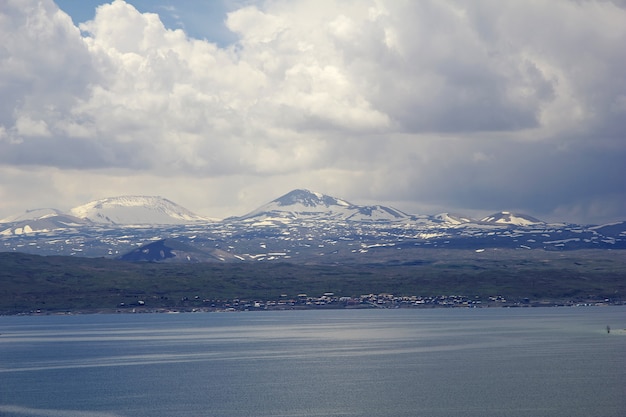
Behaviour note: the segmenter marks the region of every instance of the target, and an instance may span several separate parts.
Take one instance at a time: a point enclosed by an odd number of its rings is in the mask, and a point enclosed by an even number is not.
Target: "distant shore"
[[[6,311],[0,312],[0,316],[33,316],[99,314],[167,314],[190,313],[212,313],[262,311],[291,311],[328,310],[409,309],[449,309],[524,308],[544,308],[565,307],[574,308],[624,306],[626,302],[619,300],[610,301],[602,300],[589,300],[585,302],[579,302],[559,300],[545,300],[534,302],[521,303],[497,302],[466,304],[468,303],[428,304],[418,304],[402,302],[375,303],[367,302],[349,303],[345,302],[328,302],[323,304],[317,303],[282,304],[278,302],[259,303],[255,305],[246,303],[233,303],[227,302],[219,306],[189,307],[164,307],[134,306],[111,308],[68,309],[50,310],[41,309],[26,311]],[[626,329],[611,329],[611,332],[622,332],[626,333]]]

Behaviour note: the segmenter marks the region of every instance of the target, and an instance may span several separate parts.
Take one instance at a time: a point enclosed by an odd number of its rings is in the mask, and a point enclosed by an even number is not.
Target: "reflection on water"
[[[385,416],[624,416],[626,411],[623,389],[626,385],[625,332],[606,332],[607,323],[614,329],[626,328],[626,308],[529,308],[525,309],[259,312],[220,314],[53,316],[43,317],[0,317],[0,416],[83,416],[87,417],[136,416],[329,416],[352,415]]]
[[[8,405],[6,406],[0,405],[0,415],[5,416],[14,416],[49,417],[123,417],[122,415],[116,414],[96,412],[69,410],[39,409],[17,406]]]

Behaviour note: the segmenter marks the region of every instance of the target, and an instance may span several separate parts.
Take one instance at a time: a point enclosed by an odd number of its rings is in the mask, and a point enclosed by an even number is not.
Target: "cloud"
[[[3,11],[0,15],[2,37],[5,41],[0,49],[0,86],[3,99],[0,103],[0,123],[6,128],[15,128],[17,136],[49,135],[48,127],[59,121],[71,118],[71,109],[80,100],[87,97],[87,84],[92,81],[96,81],[91,66],[91,58],[81,39],[79,32],[68,16],[57,9],[51,2],[34,2],[28,3],[9,1],[3,5]]]
[[[396,201],[414,208],[452,206],[448,209],[489,210],[517,208],[548,216],[569,213],[580,219],[593,217],[604,200],[613,209],[601,211],[602,218],[623,215],[626,117],[626,79],[622,76],[626,53],[626,11],[620,2],[601,1],[499,2],[484,0],[469,3],[458,1],[256,1],[232,10],[223,19],[236,40],[229,46],[191,37],[181,29],[167,29],[158,14],[143,13],[121,0],[99,6],[93,20],[76,25],[49,0],[6,0],[0,14],[0,59],[0,164],[5,171],[22,170],[24,177],[32,167],[52,170],[67,180],[78,172],[105,188],[106,177],[123,192],[138,188],[116,181],[121,172],[145,178],[185,178],[196,186],[203,182],[228,195],[223,208],[247,203],[241,196],[263,203],[274,196],[274,191],[306,186],[354,200]],[[208,193],[197,206],[212,207],[218,191]],[[168,194],[163,181],[146,193]],[[13,194],[19,183],[0,185],[4,194]],[[70,192],[57,187],[66,202]]]

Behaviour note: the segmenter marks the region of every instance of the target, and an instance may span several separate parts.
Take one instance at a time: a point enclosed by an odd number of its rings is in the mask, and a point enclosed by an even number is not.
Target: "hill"
[[[578,251],[574,253],[505,250],[475,251],[423,249],[416,257],[382,265],[307,265],[284,263],[196,263],[180,264],[145,262],[140,263],[98,258],[84,258],[34,255],[18,253],[0,253],[0,314],[71,311],[114,311],[140,307],[152,311],[160,309],[213,309],[259,301],[276,303],[282,300],[299,300],[302,294],[318,299],[326,294],[357,299],[365,294],[390,294],[410,300],[445,299],[449,297],[487,305],[494,300],[507,300],[508,305],[545,305],[599,302],[622,303],[626,293],[626,260],[619,251]]]

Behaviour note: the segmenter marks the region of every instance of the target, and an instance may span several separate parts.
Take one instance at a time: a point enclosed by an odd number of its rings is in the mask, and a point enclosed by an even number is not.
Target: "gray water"
[[[68,416],[72,417],[189,416],[521,416],[600,416],[625,417],[626,409],[626,307],[581,307],[562,308],[312,311],[175,314],[93,315],[26,317],[0,317],[0,416]]]

